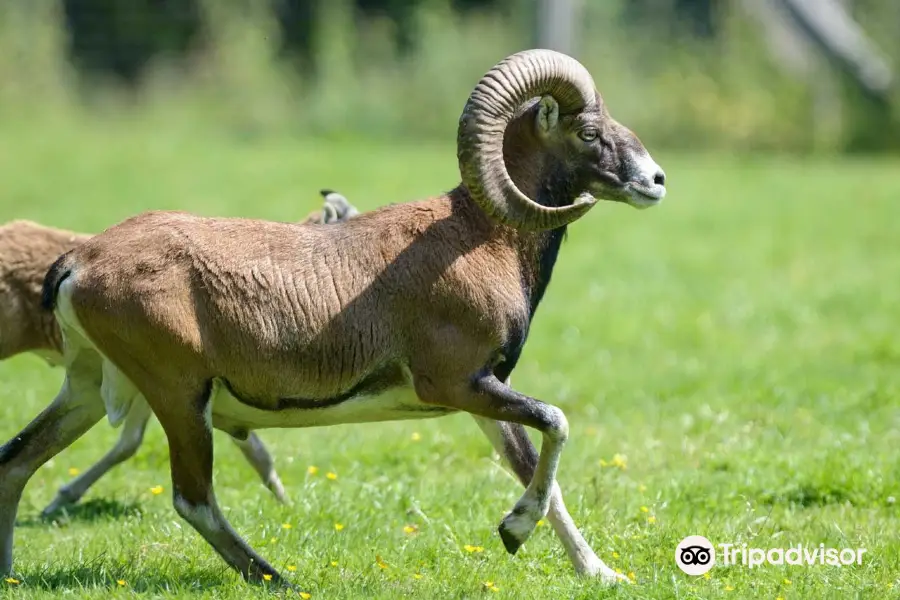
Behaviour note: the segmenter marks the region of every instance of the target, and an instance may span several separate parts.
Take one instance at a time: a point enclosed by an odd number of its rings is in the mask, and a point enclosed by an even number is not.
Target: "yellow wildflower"
[[[421,434],[417,432],[413,432],[411,436],[411,440],[415,442],[417,442],[421,440]]]
[[[272,579],[272,575],[270,574],[263,574],[263,579],[266,581],[271,581]]]
[[[791,580],[787,579],[784,579],[783,582],[786,585],[790,585],[792,584]]]
[[[540,527],[544,525],[545,523],[546,522],[542,519],[541,519],[537,521],[536,526]]]
[[[115,581],[120,586],[124,586],[126,585],[126,581],[122,579],[119,579]]]
[[[613,557],[611,558],[617,559],[620,557],[619,553],[614,551],[611,556]]]
[[[389,565],[378,555],[376,555],[376,564],[382,569],[388,569]]]
[[[465,550],[470,553],[479,553],[484,551],[484,548],[480,546],[475,546],[466,544],[464,547]]]
[[[330,561],[330,565],[333,567],[336,567],[340,564],[336,561]]]
[[[300,598],[304,600],[308,600],[312,597],[310,593],[306,592],[300,592],[299,594]]]
[[[419,580],[420,578],[421,580],[423,576],[419,573],[415,573],[413,576],[413,578]]]
[[[730,585],[726,585],[724,589],[726,590],[724,591],[732,591],[735,589],[734,587]]]
[[[499,592],[500,588],[495,585],[493,581],[485,581],[482,585],[487,589],[493,592]]]
[[[287,530],[292,528],[292,525],[289,523],[284,523],[282,526],[282,528]]]
[[[12,585],[17,585],[21,582],[20,581],[14,578],[9,577],[5,579],[5,582]]]
[[[317,471],[319,470],[317,466],[312,465],[307,468],[307,473],[310,475],[315,475],[319,472]]]
[[[657,519],[656,518],[654,515],[650,515],[647,520],[649,524],[655,524]]]
[[[151,486],[150,491],[153,495],[157,495],[161,494],[164,490],[163,486],[159,485],[156,486],[152,487]]]
[[[326,475],[327,479],[332,480],[336,480],[338,477],[336,473],[332,472],[328,472]]]
[[[79,475],[80,471],[81,470],[75,467],[70,467],[68,470],[68,474],[73,477]]]
[[[336,523],[335,522],[334,527],[336,531],[340,531],[344,529],[344,525],[340,523]]]
[[[286,567],[289,572],[294,572],[298,569],[297,568],[295,565],[287,565],[287,567]]]
[[[627,457],[624,455],[616,453],[613,457],[610,462],[610,466],[618,468],[622,470],[627,470]]]
[[[646,506],[641,506],[640,509],[641,512],[645,513],[649,513],[649,508]]]
[[[629,572],[627,576],[630,582],[634,583],[636,581],[636,577],[634,572]]]
[[[604,459],[599,459],[599,465],[602,467],[611,467],[618,468],[622,470],[627,470],[627,456],[617,453],[608,461]]]
[[[408,525],[404,526],[403,531],[407,534],[413,534],[417,532],[418,532],[418,527],[415,525]]]
[[[704,579],[708,580],[712,578],[708,572],[703,574]]]

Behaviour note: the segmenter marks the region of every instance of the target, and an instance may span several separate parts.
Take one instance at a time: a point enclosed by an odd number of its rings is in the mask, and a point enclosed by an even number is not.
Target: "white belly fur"
[[[217,426],[225,428],[236,426],[249,429],[314,427],[340,424],[428,418],[443,416],[455,411],[443,411],[425,404],[420,401],[411,387],[398,387],[376,396],[359,396],[334,405],[318,408],[288,409],[276,411],[262,410],[243,403],[232,395],[220,381],[214,380],[212,399],[212,411],[213,421]]]

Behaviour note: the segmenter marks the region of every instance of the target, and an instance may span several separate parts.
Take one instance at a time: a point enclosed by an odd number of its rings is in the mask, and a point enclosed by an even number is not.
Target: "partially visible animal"
[[[330,224],[342,222],[357,216],[360,212],[342,195],[332,190],[324,189],[319,192],[325,200],[321,211],[314,211],[308,216],[304,222],[310,224]]]
[[[250,581],[284,583],[284,578],[233,530],[216,501],[212,480],[214,427],[241,439],[256,429],[301,427],[435,417],[463,411],[472,415],[527,489],[498,527],[507,552],[515,554],[545,514],[558,532],[577,571],[613,583],[621,579],[585,543],[565,508],[555,476],[570,429],[563,410],[512,389],[508,383],[551,277],[566,228],[604,198],[642,208],[657,205],[665,194],[665,176],[636,135],[611,117],[588,71],[575,59],[550,50],[531,50],[508,56],[485,74],[469,97],[458,125],[457,153],[462,183],[446,194],[420,201],[389,205],[333,226],[317,227],[248,219],[206,218],[182,212],[151,212],[126,219],[59,258],[49,269],[43,285],[43,307],[54,310],[64,336],[66,378],[55,400],[0,452],[0,573],[11,571],[14,521],[24,485],[40,465],[76,440],[107,414],[121,412],[137,396],[143,396],[168,436],[174,508],[235,569]],[[529,442],[525,425],[543,434],[540,452]],[[573,306],[573,318],[590,318],[588,309]],[[107,404],[97,400],[102,387]]]
[[[42,282],[49,266],[60,256],[88,240],[92,236],[46,226],[25,220],[16,220],[0,226],[0,361],[21,353],[29,352],[39,355],[53,365],[61,364],[63,349],[59,327],[52,313],[41,309],[40,300]],[[55,498],[43,511],[45,517],[66,506],[77,502],[93,484],[112,468],[133,456],[141,444],[152,411],[142,398],[136,398],[121,422],[122,432],[116,444],[104,457],[74,480],[61,488]],[[262,441],[254,434],[244,439],[232,438],[243,454],[278,500],[285,502],[285,492],[270,455]],[[324,201],[321,209],[312,212],[301,222],[311,224],[332,224],[356,216],[358,211],[343,195],[330,190],[321,190]]]

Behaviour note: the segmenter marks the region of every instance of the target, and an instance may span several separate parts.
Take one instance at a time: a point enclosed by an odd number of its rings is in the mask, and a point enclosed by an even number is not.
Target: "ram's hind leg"
[[[148,404],[141,398],[137,398],[132,403],[128,413],[122,425],[122,429],[119,439],[113,448],[88,470],[77,478],[64,486],[59,490],[55,499],[43,510],[42,515],[46,517],[63,507],[78,502],[88,489],[110,470],[117,465],[132,457],[142,443],[145,431],[152,412]]]
[[[85,350],[77,356],[67,369],[66,377],[58,394],[52,403],[23,430],[0,448],[0,574],[8,573],[12,566],[13,529],[19,502],[25,485],[41,465],[69,446],[101,419],[105,414],[98,378],[100,371],[99,358]]]
[[[264,484],[275,496],[279,502],[286,503],[284,487],[275,469],[273,458],[262,441],[255,433],[250,432],[246,439],[230,437],[257,473]]]
[[[222,557],[229,564],[250,581],[282,582],[278,572],[255,552],[232,528],[218,507],[213,488],[213,440],[210,410],[212,382],[205,382],[186,389],[176,390],[137,385],[148,400],[165,432],[168,440],[173,488],[173,498],[175,509]]]
[[[595,553],[581,534],[567,510],[558,485],[554,485],[548,515],[548,519],[562,543],[577,573],[592,576],[597,576],[609,584],[626,579],[607,566]],[[475,416],[476,421],[509,468],[517,477],[524,486],[528,486],[534,475],[538,459],[538,453],[522,425],[516,423],[502,422]]]

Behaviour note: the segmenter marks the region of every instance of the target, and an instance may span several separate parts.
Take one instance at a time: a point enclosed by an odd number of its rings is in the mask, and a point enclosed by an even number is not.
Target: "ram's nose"
[[[635,164],[635,168],[632,174],[632,187],[649,196],[660,200],[666,195],[666,176],[664,170],[652,159],[648,153],[643,153],[636,157]]]

